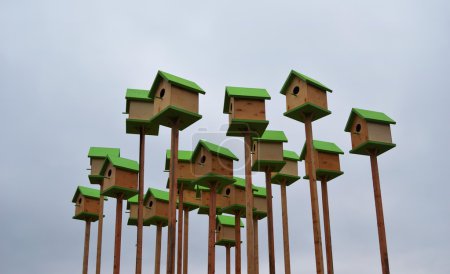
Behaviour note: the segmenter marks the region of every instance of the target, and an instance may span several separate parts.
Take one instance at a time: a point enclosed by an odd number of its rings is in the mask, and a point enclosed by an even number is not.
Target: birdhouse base
[[[329,181],[345,173],[341,171],[330,170],[322,169],[317,169],[316,172],[316,177],[318,180],[325,179],[328,181]],[[302,177],[305,179],[309,179],[309,176],[305,175],[307,176]]]
[[[137,226],[137,218],[128,218],[127,225],[132,226]]]
[[[370,151],[376,151],[377,156],[395,147],[396,145],[397,144],[381,142],[373,141],[368,141],[364,143],[351,150],[350,149],[350,153],[355,154],[366,155],[370,155]]]
[[[302,105],[301,105],[290,110],[284,113],[284,117],[285,116],[290,118],[304,123],[305,114],[312,114],[312,121],[315,121],[332,113],[328,110],[314,104],[310,103],[306,103]]]
[[[270,168],[271,172],[278,172],[283,168],[286,163],[285,161],[267,160],[256,160],[252,166],[252,171],[259,171],[263,172]]]
[[[149,122],[159,125],[165,126],[171,128],[173,127],[173,123],[179,118],[179,125],[178,129],[183,130],[203,117],[196,113],[192,112],[173,106],[169,106],[154,116]]]
[[[226,134],[227,136],[244,137],[249,131],[252,137],[259,137],[263,134],[269,123],[269,121],[265,120],[252,120],[236,119],[232,119]]]
[[[235,204],[222,208],[222,213],[225,213],[235,215],[236,212],[239,211],[241,216],[239,216],[245,218],[246,214],[246,206],[244,205],[238,204]]]
[[[113,186],[109,188],[104,190],[103,191],[101,194],[102,195],[110,197],[117,198],[121,196],[123,193],[123,199],[128,199],[137,194],[138,194],[138,191],[135,189],[131,189],[117,186]]]
[[[136,119],[126,119],[126,133],[129,134],[140,134],[141,130],[141,128],[144,128],[144,134],[146,135],[150,135],[157,136],[159,133],[159,129],[158,125],[149,121]]]
[[[199,208],[200,206],[197,204],[192,203],[188,202],[183,202],[183,208],[189,210],[187,211],[191,211]]]
[[[88,221],[94,222],[98,220],[99,218],[98,214],[91,213],[87,212],[81,212],[81,213],[74,216],[73,219]]]
[[[98,175],[88,175],[89,180],[91,184],[99,184],[103,183],[104,176]]]
[[[218,241],[214,244],[216,245],[219,246],[227,246],[234,247],[236,244],[236,242],[231,240],[222,239]]]
[[[209,207],[207,206],[200,206],[198,211],[197,214],[202,215],[209,215]],[[222,209],[220,207],[216,207],[216,214],[218,215],[222,214]]]
[[[284,180],[287,187],[301,178],[300,176],[290,175],[281,173],[277,173],[276,175],[271,178],[271,183],[274,184],[282,184],[280,183]]]
[[[168,219],[164,217],[156,216],[154,216],[150,218],[144,220],[143,224],[146,226],[155,225],[155,226],[160,225],[163,227],[167,226],[168,224]]]
[[[194,190],[195,184],[193,184],[193,181],[196,179],[182,179],[178,178],[177,181],[177,185],[179,190],[182,183],[184,189]],[[170,179],[170,178],[167,179],[166,188],[169,189]]]
[[[205,187],[210,187],[210,183],[213,182],[217,184],[217,193],[221,193],[223,188],[224,187],[231,184],[235,182],[235,179],[231,178],[221,175],[213,173],[209,173],[204,175],[192,182],[193,184],[198,185]]]
[[[267,212],[259,211],[254,211],[253,213],[254,217],[255,217],[259,220],[263,219],[263,218],[267,217]]]

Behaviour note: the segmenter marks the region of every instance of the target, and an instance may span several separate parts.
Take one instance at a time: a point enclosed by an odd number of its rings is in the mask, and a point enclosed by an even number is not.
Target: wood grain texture
[[[268,242],[269,264],[269,272],[270,274],[274,274],[275,272],[275,255],[274,238],[273,215],[272,196],[271,173],[271,169],[267,168],[265,172],[265,183],[267,194],[266,200],[267,202],[267,220]]]
[[[327,272],[329,274],[333,274],[334,272],[333,263],[332,248],[331,233],[330,222],[329,211],[328,198],[327,181],[325,178],[321,179],[322,201],[323,215],[324,223],[325,245],[326,250]]]
[[[97,242],[96,264],[96,274],[100,274],[101,270],[101,262],[102,246],[103,226],[103,216],[104,200],[104,196],[100,194],[99,204],[100,204],[99,209],[98,229]],[[103,191],[103,187],[101,183],[100,188],[100,193]]]
[[[184,224],[183,233],[184,233],[183,242],[183,274],[187,274],[188,272],[188,251],[189,237],[188,239],[189,233],[189,210],[188,208],[184,208],[184,216],[183,220]]]
[[[230,263],[231,265],[230,256],[230,247],[228,244],[226,247],[226,274],[231,274],[231,267]]]
[[[236,241],[235,252],[235,273],[237,274],[241,274],[241,240],[240,221],[240,215],[241,215],[240,211],[236,211],[235,214],[235,237]]]
[[[253,217],[254,236],[254,244],[255,242],[254,249],[254,268],[255,274],[259,274],[259,238],[258,221],[257,217]]]
[[[156,274],[160,274],[160,270],[161,252],[161,245],[162,229],[162,225],[159,223],[157,226],[156,236],[155,247],[155,266],[154,273]]]
[[[210,189],[211,197],[210,195],[209,214],[209,219],[208,242],[208,274],[214,274],[215,272],[215,230],[216,224],[215,226],[216,220],[216,188],[217,190],[216,182],[211,182],[210,185]]]
[[[91,222],[90,221],[86,221],[85,224],[84,246],[83,265],[83,274],[87,274],[88,272],[88,267],[89,251],[90,233]]]
[[[182,258],[183,252],[183,183],[180,184],[178,199],[179,199],[178,214],[178,225],[177,230],[178,228],[177,249],[177,274],[182,274],[182,266],[183,256]]]
[[[252,219],[253,219],[253,194],[252,185],[251,162],[251,147],[252,143],[251,136],[250,132],[246,132],[244,137],[245,143],[245,175],[246,209],[246,228],[247,250],[247,274],[254,274],[254,257],[254,231]]]
[[[143,225],[143,215],[144,207],[143,209],[144,189],[144,178],[145,156],[145,131],[143,127],[140,130],[139,155],[139,163],[138,186],[138,209],[137,228],[137,232],[136,255],[136,274],[142,274],[142,259]]]
[[[120,272],[120,265],[121,249],[121,245],[122,223],[122,218],[123,198],[123,194],[121,194],[116,200],[117,204],[116,205],[116,210],[115,231],[115,236],[114,253],[114,257],[113,274],[119,274]]]
[[[289,237],[288,216],[287,198],[286,187],[286,181],[284,180],[280,183],[281,197],[282,216],[283,236],[284,258],[284,262],[285,274],[289,274],[291,273],[290,262],[290,250]]]

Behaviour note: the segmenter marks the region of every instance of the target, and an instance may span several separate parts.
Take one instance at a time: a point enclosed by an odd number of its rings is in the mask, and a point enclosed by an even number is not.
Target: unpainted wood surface
[[[289,236],[288,215],[287,198],[286,187],[286,183],[284,179],[280,184],[281,200],[282,216],[283,238],[284,258],[284,262],[285,274],[290,274],[291,272],[290,261],[290,249]]]
[[[265,120],[265,100],[254,100],[237,98],[233,98],[230,102],[230,107],[233,106],[233,110],[232,110],[230,115],[230,119],[235,119],[258,120]]]
[[[129,118],[132,119],[145,120],[149,120],[153,117],[154,111],[154,103],[152,102],[138,101],[130,101],[129,104]]]
[[[351,127],[351,134],[352,148],[355,148],[368,140],[368,130],[366,121],[358,116],[355,116],[353,123]],[[358,124],[362,127],[361,128],[360,132],[357,132],[356,128]]]
[[[368,139],[372,141],[375,141],[388,143],[392,143],[392,138],[391,134],[390,125],[379,124],[367,122],[368,132]]]
[[[85,236],[84,246],[83,265],[83,274],[87,274],[88,272],[88,267],[89,251],[90,233],[90,229],[91,223],[90,221],[86,221],[85,224]]]
[[[176,86],[171,85],[173,86],[171,88],[170,105],[175,106],[185,110],[187,110],[194,113],[198,113],[198,109],[199,95],[197,92],[192,92],[184,90]]]

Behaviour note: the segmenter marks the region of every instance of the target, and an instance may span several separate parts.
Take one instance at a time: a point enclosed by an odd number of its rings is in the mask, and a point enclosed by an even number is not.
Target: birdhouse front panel
[[[151,198],[147,199],[145,204],[143,205],[148,209],[144,211],[144,220],[148,220],[156,217],[158,218],[162,218],[167,219],[168,217],[168,212],[169,210],[168,203],[159,200],[154,197],[149,197]]]
[[[137,219],[138,217],[138,204],[130,204],[129,211],[130,211],[130,215],[129,218],[132,219]],[[145,206],[144,209],[146,208]]]
[[[219,224],[216,229],[216,242],[235,242],[236,238],[235,237],[235,228],[231,226],[226,226]]]
[[[177,175],[178,179],[193,179],[195,178],[194,169],[194,164],[190,162],[180,162],[179,160],[177,167]]]
[[[127,189],[136,190],[138,185],[138,173],[116,168],[116,167],[109,163],[106,169],[103,185],[104,192],[105,191],[112,187],[118,187]]]
[[[265,109],[265,100],[256,100],[237,98],[232,97],[230,100],[230,104],[229,106],[230,110],[229,114],[230,124],[232,119],[255,120],[266,120]]]
[[[340,172],[340,167],[339,154],[326,153],[315,150],[314,151],[314,160],[315,168],[316,170],[323,169],[321,170],[336,171]],[[309,165],[310,165],[309,161],[305,161],[305,172],[308,177],[309,175]]]
[[[171,95],[170,88],[171,90],[171,84],[166,80],[161,80],[156,91],[156,93],[154,99],[154,115],[155,115],[159,113],[170,105]]]
[[[291,110],[306,103],[307,101],[307,96],[306,89],[307,91],[307,86],[306,82],[296,77],[292,80],[292,81],[287,90],[285,95],[286,99],[286,103],[287,111]]]
[[[199,152],[196,156],[194,163],[194,173],[196,177],[200,177],[211,172],[212,172],[213,166],[213,155],[207,150],[203,147],[201,147]]]
[[[356,116],[352,125],[351,130],[351,136],[352,146],[353,148],[357,147],[368,140],[368,129],[366,121],[358,116]]]
[[[253,162],[260,160],[283,161],[283,145],[282,143],[270,142],[259,142],[255,141],[253,144],[253,153],[252,158]]]
[[[86,197],[80,194],[79,194],[76,199],[75,206],[75,215],[73,216],[91,215],[95,215],[97,216],[94,220],[98,219],[98,215],[100,210],[100,203],[98,199],[94,199]]]
[[[91,158],[90,160],[91,170],[90,174],[93,175],[99,175],[102,167],[104,163],[105,159],[103,158]]]
[[[129,119],[145,120],[148,121],[153,117],[154,111],[154,103],[149,101],[148,102],[144,101],[130,101],[129,104],[129,112],[128,110],[129,115]]]

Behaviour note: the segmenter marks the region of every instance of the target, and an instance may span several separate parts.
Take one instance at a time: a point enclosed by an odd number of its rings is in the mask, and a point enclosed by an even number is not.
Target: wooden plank
[[[115,231],[115,236],[114,253],[114,257],[113,274],[119,274],[120,272],[120,266],[121,246],[121,242],[122,222],[122,218],[123,198],[123,194],[120,194],[118,198],[116,200],[117,204],[116,205],[116,210]]]
[[[177,228],[178,230],[177,249],[177,274],[182,274],[182,265],[183,257],[182,259],[183,251],[183,200],[183,183],[180,184],[178,199],[179,200],[178,211],[178,224]]]
[[[86,221],[85,228],[85,236],[84,247],[83,266],[83,274],[87,274],[88,272],[88,268],[89,250],[90,232],[91,223],[90,221]]]
[[[210,185],[210,194],[209,215],[209,219],[208,242],[208,274],[214,274],[215,272],[215,225],[216,219],[215,221],[216,215],[216,182],[211,182]]]
[[[235,252],[235,273],[237,274],[241,274],[241,242],[240,223],[240,212],[239,210],[235,212],[235,237],[236,241]]]
[[[291,273],[290,262],[290,250],[289,237],[288,216],[287,200],[286,185],[286,180],[284,180],[280,183],[281,193],[281,198],[282,216],[283,236],[284,258],[284,262],[285,274],[289,274]]]
[[[231,274],[231,268],[230,263],[231,265],[230,258],[230,247],[228,244],[226,247],[226,274]]]
[[[324,222],[325,246],[326,250],[327,270],[327,274],[332,274],[334,273],[333,262],[332,250],[331,231],[330,224],[329,211],[328,198],[327,181],[324,177],[321,181],[322,199],[323,216]]]
[[[271,174],[271,169],[267,168],[265,172],[265,182],[267,195],[266,199],[267,203],[267,219],[268,235],[268,239],[269,267],[269,272],[270,274],[274,274],[275,272],[275,254],[274,239],[273,216],[272,197]]]
[[[96,265],[96,274],[100,274],[101,268],[101,257],[102,249],[103,221],[104,198],[104,197],[105,196],[101,195],[100,194],[99,208],[98,230],[97,241]],[[103,191],[103,186],[101,183],[100,188],[100,193]]]
[[[157,226],[156,236],[155,249],[155,268],[154,273],[156,274],[160,274],[160,270],[161,252],[161,243],[162,229],[162,225],[159,223]]]
[[[142,252],[143,230],[143,215],[144,207],[143,209],[144,187],[144,178],[145,156],[145,131],[143,127],[140,130],[139,158],[139,163],[138,186],[138,208],[137,229],[137,233],[136,256],[136,274],[142,274]]]
[[[259,240],[258,221],[257,217],[253,217],[254,236],[254,244],[255,242],[254,249],[254,266],[255,274],[259,274]]]
[[[246,185],[245,183],[246,203],[246,228],[247,250],[247,274],[254,274],[254,264],[251,262],[254,262],[254,231],[252,219],[253,217],[253,194],[252,185],[251,162],[251,147],[252,143],[251,136],[250,132],[246,132],[244,137],[245,145],[245,177]]]
[[[188,272],[188,246],[189,240],[188,242],[189,230],[189,210],[188,208],[184,208],[184,219],[183,217],[184,222],[184,226],[183,230],[184,234],[183,241],[184,239],[183,246],[183,274],[187,274]]]

